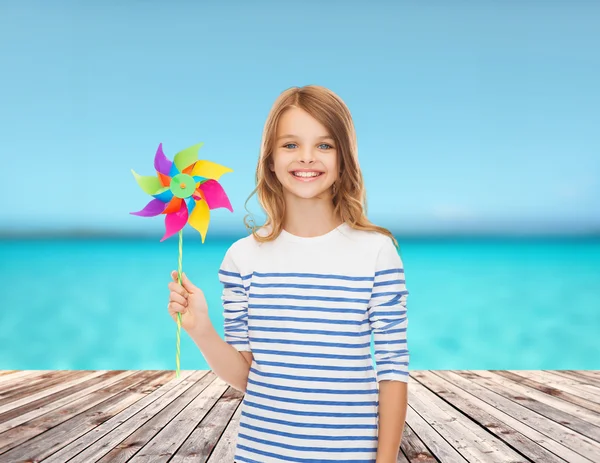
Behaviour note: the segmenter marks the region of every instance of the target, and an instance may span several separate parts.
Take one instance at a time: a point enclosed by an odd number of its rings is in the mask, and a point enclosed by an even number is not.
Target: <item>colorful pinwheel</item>
[[[203,244],[208,229],[210,218],[210,210],[223,207],[233,212],[229,199],[218,181],[222,175],[233,170],[224,166],[205,160],[198,160],[198,151],[203,142],[176,153],[173,163],[164,155],[161,142],[156,153],[154,163],[157,176],[141,176],[131,170],[137,182],[144,191],[154,197],[142,210],[131,214],[144,217],[152,217],[165,214],[166,232],[161,242],[183,229],[187,223],[200,232]]]
[[[181,285],[182,263],[182,230],[187,222],[199,232],[204,243],[210,220],[210,210],[218,208],[226,208],[234,212],[229,200],[218,180],[222,175],[233,170],[224,166],[205,160],[198,160],[198,151],[203,143],[196,144],[177,153],[171,162],[164,154],[161,142],[155,155],[154,164],[157,176],[141,176],[132,170],[135,179],[143,190],[154,197],[142,210],[130,214],[145,217],[154,217],[164,213],[166,232],[160,242],[179,232],[179,281]],[[177,378],[180,373],[180,342],[181,314],[178,312],[176,356]]]

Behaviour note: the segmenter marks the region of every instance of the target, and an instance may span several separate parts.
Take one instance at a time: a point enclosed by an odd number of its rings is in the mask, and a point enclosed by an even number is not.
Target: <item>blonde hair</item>
[[[355,128],[348,108],[338,95],[325,87],[314,85],[309,85],[302,87],[292,87],[282,92],[273,104],[265,123],[256,175],[256,187],[246,201],[245,206],[255,193],[261,206],[266,213],[267,219],[264,226],[271,226],[270,233],[262,236],[257,234],[258,227],[248,221],[251,212],[244,217],[244,224],[258,242],[272,241],[280,234],[285,210],[285,203],[281,184],[269,167],[273,155],[277,126],[282,114],[291,107],[301,108],[326,127],[332,136],[337,146],[340,173],[333,196],[334,214],[354,229],[379,232],[390,237],[397,249],[398,244],[392,233],[387,229],[371,223],[366,216],[367,208],[366,191],[359,163]]]

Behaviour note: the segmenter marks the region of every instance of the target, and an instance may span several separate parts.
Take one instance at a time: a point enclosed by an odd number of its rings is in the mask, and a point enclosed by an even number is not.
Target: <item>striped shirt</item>
[[[227,251],[219,271],[219,278],[223,286],[224,340],[240,351],[252,351],[253,357],[243,401],[235,452],[235,462],[242,463],[298,462],[303,463],[332,462],[375,463],[378,431],[378,383],[383,380],[408,381],[407,317],[406,306],[407,295],[402,261],[390,237],[376,232],[355,230],[345,223],[325,235],[314,237],[299,237],[284,230],[273,242],[259,243],[250,235],[235,242]]]

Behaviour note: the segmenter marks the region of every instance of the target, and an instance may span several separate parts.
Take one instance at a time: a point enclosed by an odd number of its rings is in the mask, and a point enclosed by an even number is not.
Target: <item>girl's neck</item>
[[[333,204],[330,199],[326,200],[314,199],[292,198],[286,198],[286,211],[283,223],[283,229],[294,235],[301,237],[314,237],[323,235],[333,230],[343,223],[341,219],[335,216]]]

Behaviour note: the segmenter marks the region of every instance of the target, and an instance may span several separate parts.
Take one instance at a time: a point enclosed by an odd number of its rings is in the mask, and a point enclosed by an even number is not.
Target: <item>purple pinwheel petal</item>
[[[152,217],[161,214],[164,210],[167,204],[166,204],[158,199],[153,199],[140,211],[136,212],[132,212],[130,214],[145,217]]]
[[[154,162],[155,170],[165,175],[169,175],[171,169],[172,163],[165,155],[162,148],[162,143],[160,143],[155,156]]]

